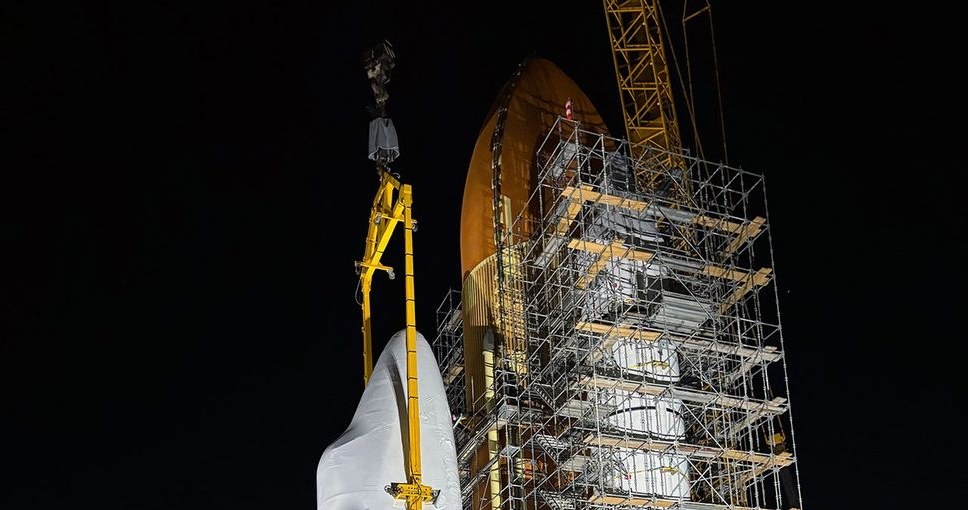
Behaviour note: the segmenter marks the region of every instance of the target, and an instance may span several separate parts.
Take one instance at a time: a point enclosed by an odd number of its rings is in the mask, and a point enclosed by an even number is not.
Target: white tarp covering
[[[618,448],[608,451],[616,468],[605,473],[605,485],[613,489],[618,489],[623,492],[652,495],[664,498],[689,500],[691,496],[688,478],[688,462],[685,456],[679,454]]]
[[[391,162],[399,157],[400,153],[397,133],[391,119],[384,117],[378,117],[370,121],[369,130],[368,155],[369,159],[376,161]]]
[[[681,401],[670,397],[647,395],[621,390],[615,390],[600,393],[600,402],[606,405],[612,406],[617,409],[607,417],[608,422],[620,429],[644,434],[663,439],[683,439],[685,435],[685,423],[683,417],[683,406]]]
[[[646,343],[638,341],[624,340],[616,342],[612,349],[612,355],[617,365],[629,373],[640,374],[651,379],[662,382],[678,382],[680,378],[680,370],[676,348],[673,343],[664,338],[654,342]]]
[[[317,510],[377,510],[406,508],[403,500],[395,500],[385,489],[391,482],[406,482],[404,445],[401,434],[407,436],[406,343],[403,330],[392,337],[379,358],[348,429],[324,451],[317,468]],[[435,505],[425,503],[424,508],[440,510],[461,510],[460,489],[451,417],[440,373],[430,346],[418,332],[417,339],[421,440],[423,483],[440,492]]]

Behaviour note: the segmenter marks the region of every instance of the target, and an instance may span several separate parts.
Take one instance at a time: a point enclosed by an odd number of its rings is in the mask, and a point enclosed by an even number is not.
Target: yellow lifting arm
[[[373,275],[378,270],[387,271],[391,280],[395,276],[392,269],[381,264],[383,254],[396,226],[403,218],[403,204],[401,200],[394,201],[393,192],[400,189],[401,185],[399,181],[387,172],[380,170],[380,185],[372,204],[363,261],[357,263],[360,278],[362,297],[363,325],[362,323],[364,364],[363,369],[364,385],[367,384],[373,369],[372,337],[370,299],[370,293]]]
[[[385,170],[380,169],[380,184],[371,209],[364,258],[358,265],[362,293],[364,376],[364,385],[368,382],[373,370],[370,293],[373,274],[378,270],[387,271],[392,280],[394,276],[392,268],[382,265],[381,259],[397,223],[402,221],[404,225],[405,271],[406,335],[409,451],[406,461],[407,483],[394,482],[389,485],[389,493],[397,499],[406,500],[408,510],[421,510],[423,502],[433,501],[438,493],[430,487],[422,484],[418,372],[413,255],[413,232],[416,222],[412,218],[412,190],[410,184],[403,184]]]

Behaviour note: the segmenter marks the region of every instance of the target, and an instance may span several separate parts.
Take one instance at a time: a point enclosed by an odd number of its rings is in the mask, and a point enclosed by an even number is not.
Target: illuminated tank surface
[[[501,214],[508,225],[516,220],[526,206],[537,181],[535,160],[537,150],[559,116],[565,116],[565,104],[571,99],[573,119],[589,130],[607,133],[603,121],[592,103],[574,82],[549,60],[532,59],[519,66],[496,99],[478,137],[469,166],[462,203],[461,222],[462,303],[464,360],[467,406],[469,413],[482,412],[487,401],[493,397],[494,361],[497,346],[501,345],[513,371],[522,371],[525,352],[524,335],[512,325],[501,323],[497,313],[497,273],[494,216],[495,197],[494,184],[499,181],[498,203],[510,210]],[[492,465],[487,483],[477,486],[471,498],[473,509],[478,510],[485,486],[490,486],[491,495],[500,492],[498,466],[492,459],[497,443],[497,432],[491,429],[484,444],[471,455],[471,470],[476,472],[486,465]],[[520,307],[522,295],[511,291],[505,297],[505,307]],[[500,508],[500,498],[492,498],[489,503],[491,510]],[[535,217],[536,211],[526,211],[525,216]]]
[[[570,97],[573,103],[574,120],[581,122],[583,128],[603,133],[607,132],[601,117],[591,102],[574,81],[550,61],[542,59],[533,59],[523,64],[520,76],[512,77],[495,101],[476,142],[469,166],[464,190],[461,217],[461,251],[462,279],[484,259],[495,253],[492,195],[493,161],[492,142],[499,120],[503,120],[503,134],[497,155],[500,163],[501,194],[510,199],[512,218],[516,218],[526,203],[535,182],[533,171],[536,150],[557,117],[565,114],[565,103]],[[504,105],[508,108],[505,115],[500,114]]]

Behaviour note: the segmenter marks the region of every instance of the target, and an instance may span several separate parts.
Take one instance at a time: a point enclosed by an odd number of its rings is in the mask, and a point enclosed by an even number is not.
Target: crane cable
[[[709,13],[708,19],[710,30],[710,39],[712,48],[713,64],[713,68],[715,75],[721,137],[724,163],[728,165],[729,161],[726,139],[725,112],[723,105],[723,91],[720,78],[718,60],[718,53],[716,45],[716,40],[710,0],[706,0],[707,5],[707,9]]]
[[[687,22],[705,12],[710,26],[710,36],[713,58],[713,67],[715,78],[718,109],[724,162],[728,164],[728,154],[726,146],[726,135],[721,81],[719,76],[718,55],[713,28],[711,7],[710,0],[705,1],[705,6],[687,15],[688,0],[683,3],[683,10],[681,23],[685,52],[686,82],[683,78],[683,71],[675,47],[672,43],[671,35],[668,24],[658,2],[654,3],[658,19],[666,36],[671,59],[675,69],[680,88],[683,94],[699,157],[705,159],[704,150],[699,135],[695,107],[695,98],[692,79],[692,66],[686,26]]]

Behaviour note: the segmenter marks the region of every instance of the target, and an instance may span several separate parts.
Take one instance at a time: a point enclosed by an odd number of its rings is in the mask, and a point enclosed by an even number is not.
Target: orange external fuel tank
[[[463,197],[461,223],[462,302],[467,410],[471,415],[493,404],[495,363],[500,358],[511,366],[502,367],[517,372],[524,368],[525,344],[523,336],[510,325],[501,325],[497,315],[497,243],[495,237],[495,207],[506,225],[523,214],[524,220],[533,220],[541,212],[524,210],[536,185],[536,151],[558,117],[564,115],[566,102],[570,99],[573,119],[581,124],[583,129],[607,133],[604,122],[591,102],[576,84],[549,60],[531,59],[521,64],[495,100],[477,140],[469,166]],[[493,462],[487,494],[474,494],[472,508],[495,510],[501,507],[500,494],[502,483],[499,466]],[[500,446],[496,429],[488,432],[488,446],[473,454],[472,469],[477,470],[488,463]],[[518,293],[505,287],[502,306],[519,306],[523,303]],[[512,246],[503,257],[513,257],[515,252]]]

